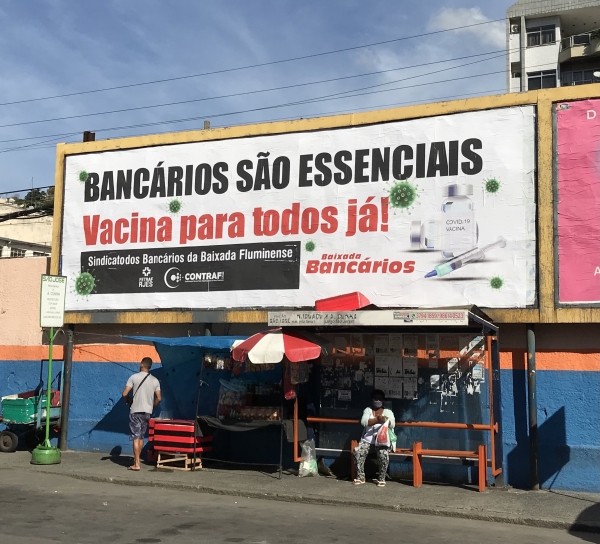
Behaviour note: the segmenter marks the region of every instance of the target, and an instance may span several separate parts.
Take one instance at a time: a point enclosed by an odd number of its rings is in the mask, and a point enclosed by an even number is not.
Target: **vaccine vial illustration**
[[[436,250],[441,251],[444,258],[450,259],[475,247],[478,241],[478,226],[474,216],[474,204],[470,197],[473,193],[473,186],[452,184],[444,189],[444,199],[441,205],[441,213],[426,221],[415,221],[411,222],[410,239],[411,250]]]
[[[411,250],[438,250],[442,249],[440,233],[440,221],[433,219],[431,219],[424,222],[418,221],[411,222],[410,239]]]
[[[460,185],[452,184],[446,187],[441,209],[442,213],[441,220],[441,227],[444,240],[442,254],[444,258],[452,258],[474,248],[477,244],[477,226],[475,221],[474,204],[470,197],[473,193],[473,185],[469,184]]]

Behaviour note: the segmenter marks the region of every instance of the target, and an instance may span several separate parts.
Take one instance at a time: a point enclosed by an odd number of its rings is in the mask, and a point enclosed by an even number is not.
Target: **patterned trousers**
[[[379,479],[383,481],[385,480],[385,476],[389,465],[389,448],[386,446],[378,446],[369,444],[365,442],[361,441],[353,452],[358,479],[364,480],[365,478],[364,468],[365,462],[369,453],[373,449],[376,451],[379,464]]]

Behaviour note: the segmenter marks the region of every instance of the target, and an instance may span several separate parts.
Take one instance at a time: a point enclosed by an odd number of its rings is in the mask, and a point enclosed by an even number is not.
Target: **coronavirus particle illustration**
[[[79,181],[82,182],[86,182],[88,179],[89,175],[87,171],[83,170],[79,172],[78,177]]]
[[[305,244],[305,250],[310,253],[314,251],[316,249],[316,245],[314,241],[310,240],[308,240]]]
[[[181,210],[183,205],[181,201],[177,199],[172,199],[168,204],[169,213],[174,214],[179,214]]]
[[[493,178],[488,178],[490,179],[485,180],[485,191],[489,194],[493,194],[497,193],[500,189],[500,183],[497,179]]]
[[[78,295],[82,296],[86,296],[91,294],[95,286],[96,281],[93,275],[88,272],[83,272],[78,275],[75,281],[75,290]]]
[[[495,276],[490,279],[490,286],[492,289],[499,290],[502,288],[504,284],[504,280],[500,277],[499,276]]]
[[[392,207],[399,209],[408,209],[413,205],[418,197],[417,187],[406,181],[401,181],[393,184],[389,191],[389,202]]]

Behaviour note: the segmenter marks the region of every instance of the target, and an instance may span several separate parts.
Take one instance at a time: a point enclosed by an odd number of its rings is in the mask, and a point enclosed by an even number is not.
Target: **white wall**
[[[521,91],[521,78],[510,78],[510,84],[509,91],[510,93],[519,92]]]
[[[520,34],[518,33],[516,34],[510,34],[508,43],[509,53],[509,62],[512,63],[516,62],[520,62]]]
[[[7,238],[36,244],[51,245],[52,239],[52,229],[53,219],[51,215],[45,217],[30,219],[16,219],[0,223],[0,238]],[[9,213],[22,209],[0,201],[0,216]]]
[[[560,77],[558,59],[560,48],[561,31],[560,30],[560,17],[545,17],[547,18],[526,19],[526,26],[528,28],[554,24],[556,28],[555,33],[555,43],[551,44],[530,47],[526,47],[525,52],[525,67],[523,71],[522,76],[526,78],[528,73],[549,70],[557,70],[557,85],[558,87]],[[525,78],[525,89],[527,87]]]

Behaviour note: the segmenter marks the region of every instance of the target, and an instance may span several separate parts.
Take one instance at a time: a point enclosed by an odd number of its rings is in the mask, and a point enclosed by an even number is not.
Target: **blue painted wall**
[[[542,486],[546,488],[600,492],[600,372],[538,371],[539,468]],[[126,454],[131,448],[128,436],[128,408],[121,399],[121,392],[129,376],[139,369],[138,363],[93,363],[75,362],[73,366],[72,395],[69,434],[69,448],[80,450],[107,452],[119,448]],[[526,488],[529,483],[529,456],[526,374],[523,370],[501,370],[503,425],[504,465],[506,484]],[[151,371],[161,382],[164,400],[159,410],[170,417],[190,417],[194,414],[199,374],[200,350],[191,349],[184,356],[177,359],[169,352],[161,352],[162,365],[156,364]],[[20,362],[2,361],[0,365],[0,396],[35,389],[46,370],[39,361]],[[278,436],[243,433],[235,436],[224,434],[215,443],[215,453],[239,457],[241,451],[251,452],[254,461],[263,443],[277,444]],[[204,371],[203,379],[210,384],[202,389],[200,413],[213,413],[218,393],[218,379],[224,377],[223,373]],[[471,478],[468,469],[425,465],[425,478]],[[410,466],[397,465],[393,471],[408,477]],[[291,448],[286,444],[285,455],[289,463]],[[275,451],[270,461],[276,460],[279,451]]]
[[[139,370],[139,363],[73,363],[71,406],[68,447],[76,450],[131,453],[128,424],[129,409],[120,396],[129,376]],[[153,365],[151,372],[160,380],[163,400],[153,415],[171,418],[193,419],[196,408],[202,350],[195,348],[181,348],[157,347],[163,364]],[[215,432],[213,457],[227,461],[236,461],[277,463],[279,458],[279,428],[239,433]],[[198,414],[215,416],[220,386],[219,380],[231,378],[230,372],[204,370],[201,377],[206,384],[201,388]],[[245,375],[245,379],[272,381],[280,379],[280,369],[273,371]],[[292,461],[292,447],[286,443],[284,453],[289,466]]]
[[[587,371],[545,371],[537,371],[538,434],[539,440],[538,457],[540,485],[545,488],[600,492],[600,373]],[[527,488],[530,482],[527,389],[527,376],[525,370],[501,370],[503,423],[504,466],[507,483],[515,487]]]

